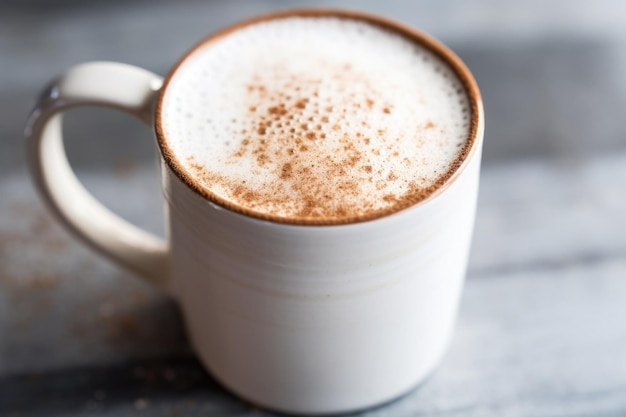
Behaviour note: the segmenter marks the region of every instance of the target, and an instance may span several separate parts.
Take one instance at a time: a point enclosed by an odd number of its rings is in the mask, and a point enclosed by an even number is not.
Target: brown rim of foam
[[[190,49],[176,64],[168,74],[159,93],[156,105],[155,130],[158,144],[165,160],[170,168],[183,183],[204,198],[234,212],[262,220],[285,224],[308,225],[332,225],[349,224],[374,220],[400,211],[433,198],[455,181],[463,170],[478,147],[482,138],[480,130],[483,117],[482,108],[482,101],[478,87],[472,75],[460,58],[440,42],[410,27],[386,18],[358,11],[335,9],[294,9],[260,16],[237,23],[208,36]],[[177,70],[195,51],[236,31],[254,24],[288,17],[331,17],[363,21],[398,34],[427,48],[452,69],[465,88],[470,104],[471,116],[469,138],[459,155],[450,165],[449,170],[436,181],[413,199],[409,199],[403,204],[357,216],[333,219],[315,218],[289,218],[263,213],[237,205],[211,192],[194,179],[184,168],[170,148],[165,138],[162,122],[163,101],[169,84]]]

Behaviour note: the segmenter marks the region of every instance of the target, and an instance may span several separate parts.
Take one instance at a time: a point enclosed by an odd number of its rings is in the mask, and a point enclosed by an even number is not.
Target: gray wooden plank
[[[626,326],[622,319],[626,312],[626,259],[553,271],[512,273],[495,279],[475,277],[468,282],[455,337],[443,365],[424,385],[395,402],[356,415],[364,417],[404,416],[485,417],[523,417],[626,416]],[[0,378],[0,414],[11,416],[91,415],[126,416],[152,415],[221,416],[275,415],[242,403],[223,390],[191,358],[172,358],[153,361],[139,361],[113,367],[66,368],[54,372],[22,374]]]
[[[488,167],[483,170],[478,210],[476,232],[470,265],[472,272],[478,275],[494,274],[519,269],[559,269],[563,266],[599,262],[609,259],[626,257],[626,159],[622,153],[599,157],[567,161],[558,164],[546,159],[503,163]]]
[[[363,415],[372,416],[611,416],[626,415],[626,288],[626,245],[624,215],[626,211],[626,154],[614,154],[585,160],[573,165],[556,165],[548,161],[532,160],[489,166],[483,172],[476,230],[469,275],[455,339],[444,365],[423,387],[399,401]],[[191,357],[176,305],[163,295],[88,251],[66,234],[42,208],[23,170],[0,179],[0,328],[0,415],[45,415],[55,407],[60,416],[72,412],[121,416],[139,415],[147,397],[152,415],[167,415],[181,409],[187,415],[241,415],[256,412],[221,391]],[[128,166],[108,174],[101,171],[81,171],[80,176],[94,193],[123,216],[157,233],[162,230],[161,205],[156,166]],[[174,366],[181,375],[193,375],[190,391],[179,391],[166,383],[151,391],[139,380],[126,376],[127,396],[114,394],[117,379],[133,371],[136,366],[153,367],[158,374]],[[91,390],[112,391],[108,401],[94,399]],[[83,382],[77,375],[95,375],[95,383]],[[43,400],[37,404],[30,400],[35,395]]]

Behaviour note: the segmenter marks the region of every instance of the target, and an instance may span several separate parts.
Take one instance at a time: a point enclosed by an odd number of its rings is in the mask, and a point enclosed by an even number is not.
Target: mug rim
[[[154,125],[156,140],[162,156],[169,168],[184,185],[204,199],[230,211],[253,218],[281,224],[327,226],[353,224],[384,218],[421,205],[435,198],[456,182],[482,144],[484,117],[482,100],[478,86],[472,74],[460,58],[444,44],[432,37],[412,27],[389,18],[366,12],[337,8],[300,8],[285,10],[264,14],[234,23],[207,36],[188,49],[169,71],[158,93],[155,110]],[[363,215],[358,215],[341,218],[290,218],[259,212],[233,203],[202,186],[182,165],[169,145],[163,127],[164,97],[171,81],[178,70],[199,49],[251,25],[291,17],[332,17],[342,19],[359,20],[386,30],[390,30],[403,37],[424,47],[440,59],[454,72],[465,90],[470,106],[470,127],[467,142],[446,173],[419,195],[402,205],[376,211]]]

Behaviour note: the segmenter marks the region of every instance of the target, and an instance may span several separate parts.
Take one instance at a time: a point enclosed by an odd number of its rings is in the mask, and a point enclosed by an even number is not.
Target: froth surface
[[[187,176],[210,195],[234,207],[278,219],[336,221],[359,217],[375,217],[377,213],[394,211],[421,200],[432,192],[451,169],[468,141],[470,109],[465,89],[452,69],[425,47],[398,34],[363,21],[329,17],[289,17],[250,25],[204,45],[192,53],[172,76],[162,101],[162,127],[166,145]]]

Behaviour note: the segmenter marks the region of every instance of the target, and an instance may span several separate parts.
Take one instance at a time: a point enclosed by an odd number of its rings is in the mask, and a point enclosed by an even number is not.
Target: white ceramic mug
[[[70,108],[89,104],[118,108],[140,118],[160,135],[158,102],[166,89],[161,77],[145,70],[118,63],[97,62],[78,65],[54,80],[44,93],[31,116],[26,129],[32,173],[43,199],[64,225],[98,251],[164,289],[180,303],[193,347],[211,374],[227,388],[255,404],[287,412],[312,414],[352,411],[379,404],[403,394],[425,379],[441,360],[452,333],[465,273],[475,214],[484,123],[482,104],[476,83],[462,62],[448,48],[418,32],[382,18],[353,12],[320,10],[284,12],[252,20],[216,34],[213,39],[256,21],[289,15],[320,14],[358,18],[401,32],[428,46],[455,70],[467,89],[472,111],[472,147],[456,173],[429,198],[399,212],[375,220],[332,226],[298,225],[273,222],[234,212],[198,194],[176,175],[166,158],[162,158],[162,181],[168,216],[168,237],[166,242],[125,222],[100,205],[79,183],[66,160],[61,133],[61,113]]]

